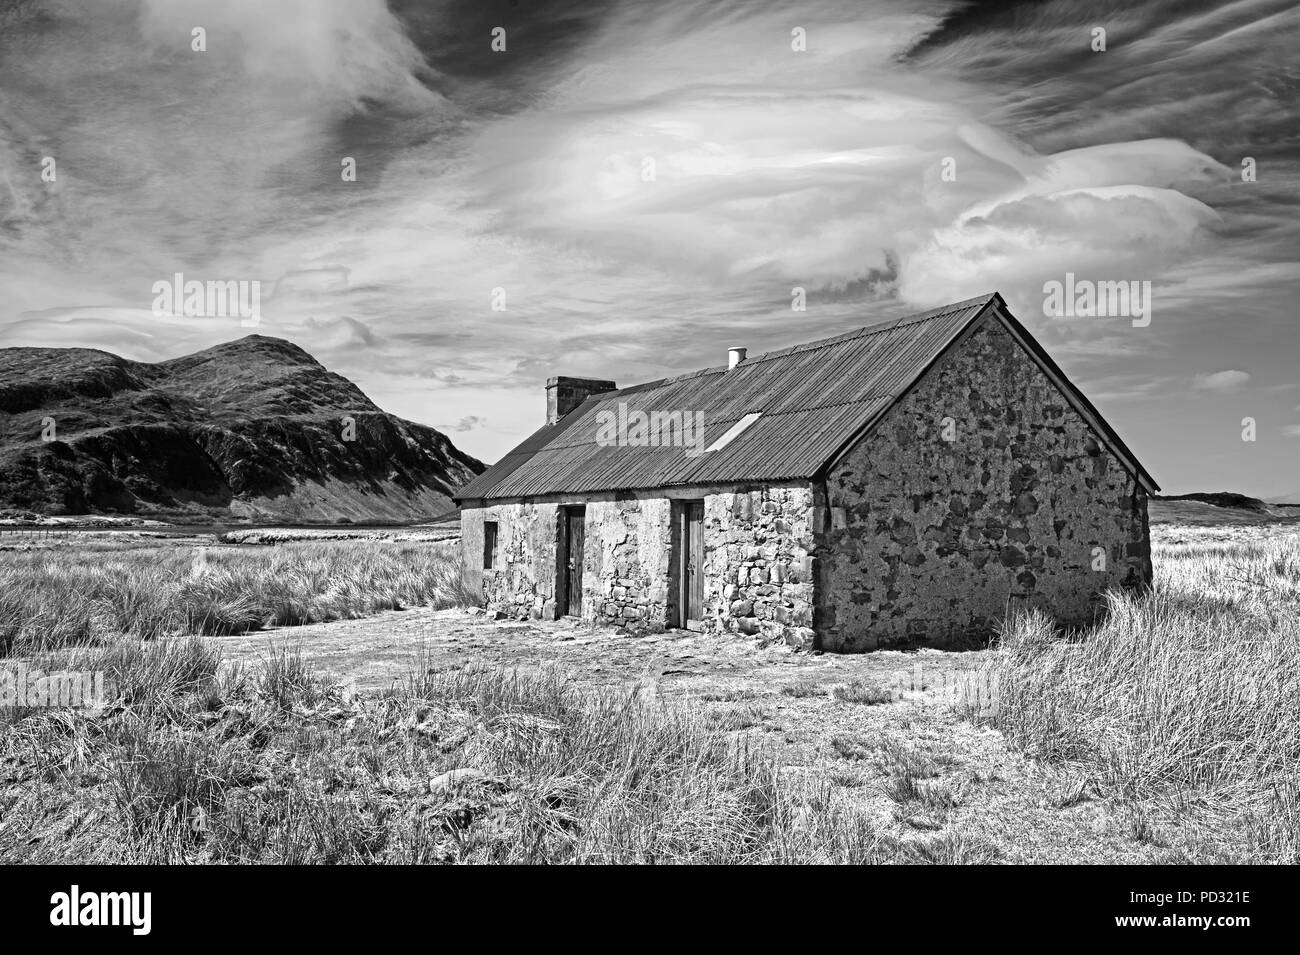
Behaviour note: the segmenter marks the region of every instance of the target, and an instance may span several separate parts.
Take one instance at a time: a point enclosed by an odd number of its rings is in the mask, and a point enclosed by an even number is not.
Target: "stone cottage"
[[[538,431],[460,491],[464,567],[491,607],[518,618],[575,618],[637,630],[675,627],[746,634],[834,651],[916,646],[954,647],[978,643],[1014,607],[1039,607],[1067,627],[1094,621],[1107,588],[1144,588],[1152,579],[1146,497],[1159,489],[1117,434],[994,293],[956,304],[754,357],[732,348],[727,364],[628,388],[603,380],[557,377],[547,383],[547,422]]]

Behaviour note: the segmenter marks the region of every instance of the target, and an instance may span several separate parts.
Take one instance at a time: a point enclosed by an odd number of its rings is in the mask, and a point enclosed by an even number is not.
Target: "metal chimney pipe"
[[[728,349],[728,369],[732,369],[745,360],[747,352],[747,347],[734,346]]]

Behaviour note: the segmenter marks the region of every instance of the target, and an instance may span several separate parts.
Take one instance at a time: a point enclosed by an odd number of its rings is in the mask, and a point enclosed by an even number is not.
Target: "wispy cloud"
[[[294,339],[397,413],[423,421],[475,421],[457,435],[471,452],[492,460],[537,425],[544,377],[561,372],[641,380],[720,361],[728,343],[774,348],[996,288],[1077,379],[1102,384],[1099,402],[1124,401],[1122,431],[1149,465],[1165,473],[1205,467],[1171,424],[1186,411],[1169,393],[1214,359],[1246,378],[1231,384],[1261,419],[1280,406],[1268,390],[1295,376],[1285,355],[1296,288],[1296,103],[1283,84],[1300,15],[1280,1],[1187,6],[1170,0],[1097,12],[1063,0],[1028,6],[840,0],[517,5],[401,0],[102,0],[35,0],[0,11],[0,227],[0,332],[6,344],[87,345],[158,359],[248,332],[223,319],[159,320],[148,310],[152,282],[173,275],[263,281],[262,332]],[[1113,320],[1052,321],[1042,314],[1042,283],[1069,272],[1094,278],[1151,280],[1156,308],[1148,329]],[[1216,445],[1223,470],[1204,479],[1223,486],[1258,473],[1227,426],[1195,442]],[[1106,52],[1088,48],[1096,24],[1110,28]],[[490,50],[492,26],[506,26],[508,52]],[[791,311],[792,287],[807,290],[808,311]],[[58,181],[41,181],[44,156],[57,159]],[[1240,178],[1244,156],[1258,160],[1255,183]],[[191,30],[206,29],[206,53],[191,49]],[[806,31],[806,51],[791,49],[794,28]],[[355,161],[355,182],[342,178],[344,160]],[[1227,391],[1206,383],[1201,401]]]

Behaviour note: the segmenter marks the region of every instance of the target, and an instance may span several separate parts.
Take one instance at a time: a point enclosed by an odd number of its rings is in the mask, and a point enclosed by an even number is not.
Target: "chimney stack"
[[[728,370],[735,367],[746,359],[747,347],[733,346],[728,350]]]
[[[583,402],[588,396],[616,390],[617,386],[614,381],[561,376],[556,376],[548,379],[546,387],[547,403],[547,425],[554,424]]]

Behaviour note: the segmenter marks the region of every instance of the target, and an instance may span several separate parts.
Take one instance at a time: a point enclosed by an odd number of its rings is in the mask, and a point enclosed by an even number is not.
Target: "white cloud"
[[[1195,385],[1198,389],[1214,391],[1229,391],[1237,389],[1249,382],[1251,377],[1248,373],[1232,369],[1211,373],[1198,375],[1195,379]]]

